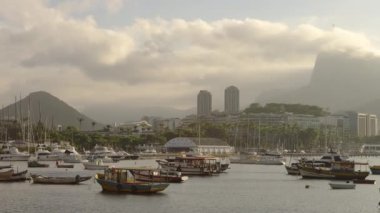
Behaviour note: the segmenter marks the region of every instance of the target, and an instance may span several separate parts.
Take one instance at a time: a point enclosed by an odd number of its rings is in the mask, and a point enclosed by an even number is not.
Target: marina
[[[46,211],[55,212],[107,212],[111,207],[113,211],[123,211],[128,205],[128,211],[149,212],[192,212],[196,211],[203,212],[216,212],[215,206],[219,206],[217,212],[250,212],[255,209],[265,209],[265,212],[333,212],[372,212],[377,211],[377,204],[379,200],[379,190],[377,185],[363,184],[358,184],[355,190],[331,190],[329,185],[331,181],[327,180],[303,179],[299,176],[288,176],[284,166],[233,164],[227,172],[207,177],[192,176],[182,184],[172,184],[163,191],[153,195],[146,196],[127,194],[116,194],[103,192],[101,186],[94,182],[94,175],[103,171],[96,171],[84,170],[83,164],[75,164],[74,168],[64,171],[54,166],[55,162],[47,162],[51,166],[47,168],[29,168],[29,172],[47,176],[61,176],[67,174],[86,176],[92,176],[91,180],[85,181],[75,186],[32,184],[27,181],[10,183],[0,183],[0,190],[8,192],[0,195],[4,203],[3,208],[4,212],[21,212],[25,211],[32,212],[39,212],[42,205]],[[158,164],[153,160],[137,160],[135,161],[121,161],[114,164],[118,167],[154,167]],[[26,162],[12,162],[12,167],[19,171],[26,168]],[[373,164],[380,163],[380,158],[358,158],[358,160],[367,160]],[[380,176],[374,175],[369,175],[369,179],[380,181]],[[71,203],[71,207],[67,209],[67,203]],[[286,195],[292,191],[292,196]],[[25,203],[20,205],[20,199]],[[305,185],[311,186],[306,190]],[[349,199],[353,202],[345,202]]]

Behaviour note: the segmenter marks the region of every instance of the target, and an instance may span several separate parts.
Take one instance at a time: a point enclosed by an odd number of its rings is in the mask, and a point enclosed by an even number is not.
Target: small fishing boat
[[[109,192],[128,193],[132,193],[145,194],[154,193],[162,191],[170,185],[167,183],[161,183],[143,182],[137,181],[134,177],[129,171],[136,168],[109,168],[104,171],[104,174],[100,174],[98,173],[95,177],[96,181],[100,184],[103,190]]]
[[[48,177],[50,176],[46,176],[35,174],[31,174],[31,178],[33,179],[33,183],[44,184],[78,184],[81,182],[91,179],[91,176],[83,176],[77,175],[73,177],[74,176],[66,176],[62,177],[60,176],[58,177],[54,176]]]
[[[188,179],[188,177],[187,176],[183,176],[182,177],[181,172],[171,171],[167,171],[156,169],[142,168],[136,169],[131,169],[130,171],[136,180],[140,181],[149,182],[156,182],[175,183],[179,183],[184,181]]]
[[[34,160],[30,161],[28,161],[28,167],[38,167],[40,168],[43,167],[41,168],[45,167],[49,167],[49,164],[47,164],[39,163],[38,161]]]
[[[375,175],[380,175],[380,165],[376,165],[368,167],[370,168],[372,174]]]
[[[332,190],[333,189],[355,189],[356,185],[353,181],[348,181],[340,182],[342,181],[337,182],[339,181],[333,181],[335,182],[330,182],[329,184]]]
[[[0,172],[0,181],[24,181],[28,178],[26,178],[27,170],[25,170],[21,172],[17,172],[15,173],[13,169],[10,169],[10,170],[2,172]]]
[[[72,164],[59,164],[57,161],[56,163],[56,167],[59,168],[74,168],[74,165]]]

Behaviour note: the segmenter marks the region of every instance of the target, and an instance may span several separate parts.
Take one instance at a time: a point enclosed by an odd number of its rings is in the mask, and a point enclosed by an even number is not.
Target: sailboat
[[[280,154],[276,153],[270,153],[265,150],[263,150],[257,149],[258,152],[244,152],[240,153],[239,158],[233,159],[231,159],[231,163],[242,164],[249,164],[268,165],[285,165],[285,163],[284,159]],[[258,141],[260,147],[260,121],[259,123],[259,130]]]

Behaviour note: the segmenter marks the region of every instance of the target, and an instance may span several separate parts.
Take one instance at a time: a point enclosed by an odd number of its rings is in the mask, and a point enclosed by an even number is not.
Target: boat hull
[[[375,175],[380,175],[380,167],[378,166],[371,166],[370,169],[372,174]]]
[[[40,184],[78,184],[81,182],[91,179],[91,176],[86,176],[82,177],[78,175],[74,177],[49,177],[38,175],[31,175],[32,179],[33,179],[33,183]]]
[[[356,185],[354,183],[350,182],[346,183],[329,183],[329,184],[332,190],[333,189],[355,189]]]
[[[14,170],[13,169],[3,172],[0,173],[0,181],[12,182],[15,181],[24,181],[28,178],[26,178],[27,170],[21,171],[23,172],[14,173]]]
[[[170,184],[164,183],[118,183],[114,181],[106,180],[105,180],[97,175],[96,174],[95,178],[97,182],[101,185],[103,191],[109,192],[124,193],[143,194],[156,193],[165,190],[169,185]]]
[[[299,168],[302,178],[327,179],[348,180],[358,179],[359,180],[364,180],[369,174],[369,172],[353,171],[333,171],[325,169],[310,168],[304,167]]]

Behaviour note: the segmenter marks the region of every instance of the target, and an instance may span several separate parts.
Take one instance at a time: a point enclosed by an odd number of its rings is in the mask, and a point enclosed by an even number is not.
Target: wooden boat
[[[380,175],[380,165],[376,165],[368,167],[370,168],[372,174],[375,175]]]
[[[47,164],[39,163],[38,161],[34,160],[32,161],[28,161],[28,167],[41,167],[39,168],[44,167],[49,167],[49,164]]]
[[[184,181],[188,179],[188,177],[186,176],[181,176],[181,172],[174,172],[161,170],[157,169],[140,168],[138,169],[131,169],[130,171],[136,180],[140,181],[149,182],[158,182],[175,183],[179,183]]]
[[[167,183],[162,183],[142,182],[138,181],[131,175],[129,171],[134,168],[111,168],[104,170],[104,174],[97,174],[95,177],[96,181],[101,185],[103,191],[111,192],[124,193],[134,193],[145,194],[154,193],[162,191],[170,185]]]
[[[91,176],[85,176],[81,177],[80,175],[73,176],[57,177],[52,177],[34,174],[31,174],[31,178],[33,179],[33,183],[44,184],[78,184],[81,182],[91,179]]]
[[[351,180],[355,179],[359,180],[363,180],[369,175],[369,171],[354,171],[355,165],[355,164],[364,165],[368,165],[366,164],[357,163],[350,161],[342,161],[340,162],[333,162],[331,167],[327,167],[307,164],[300,164],[299,167],[300,173],[303,178],[329,179],[346,180]]]
[[[0,181],[24,181],[28,178],[26,178],[27,170],[25,170],[21,172],[17,172],[15,173],[13,169],[10,169],[10,170],[2,172],[0,172]]]
[[[162,170],[169,171],[177,171],[182,173],[182,175],[199,175],[203,176],[212,175],[220,172],[220,168],[218,168],[217,162],[217,158],[207,157],[177,157],[173,158],[169,158],[165,160],[156,160],[156,162],[161,166]]]
[[[360,180],[354,179],[353,182],[357,184],[375,184],[376,180],[369,180],[363,179],[365,180]]]
[[[335,182],[330,182],[329,184],[332,190],[333,189],[355,189],[356,185],[357,184],[353,183],[353,181],[337,182],[333,181]]]

